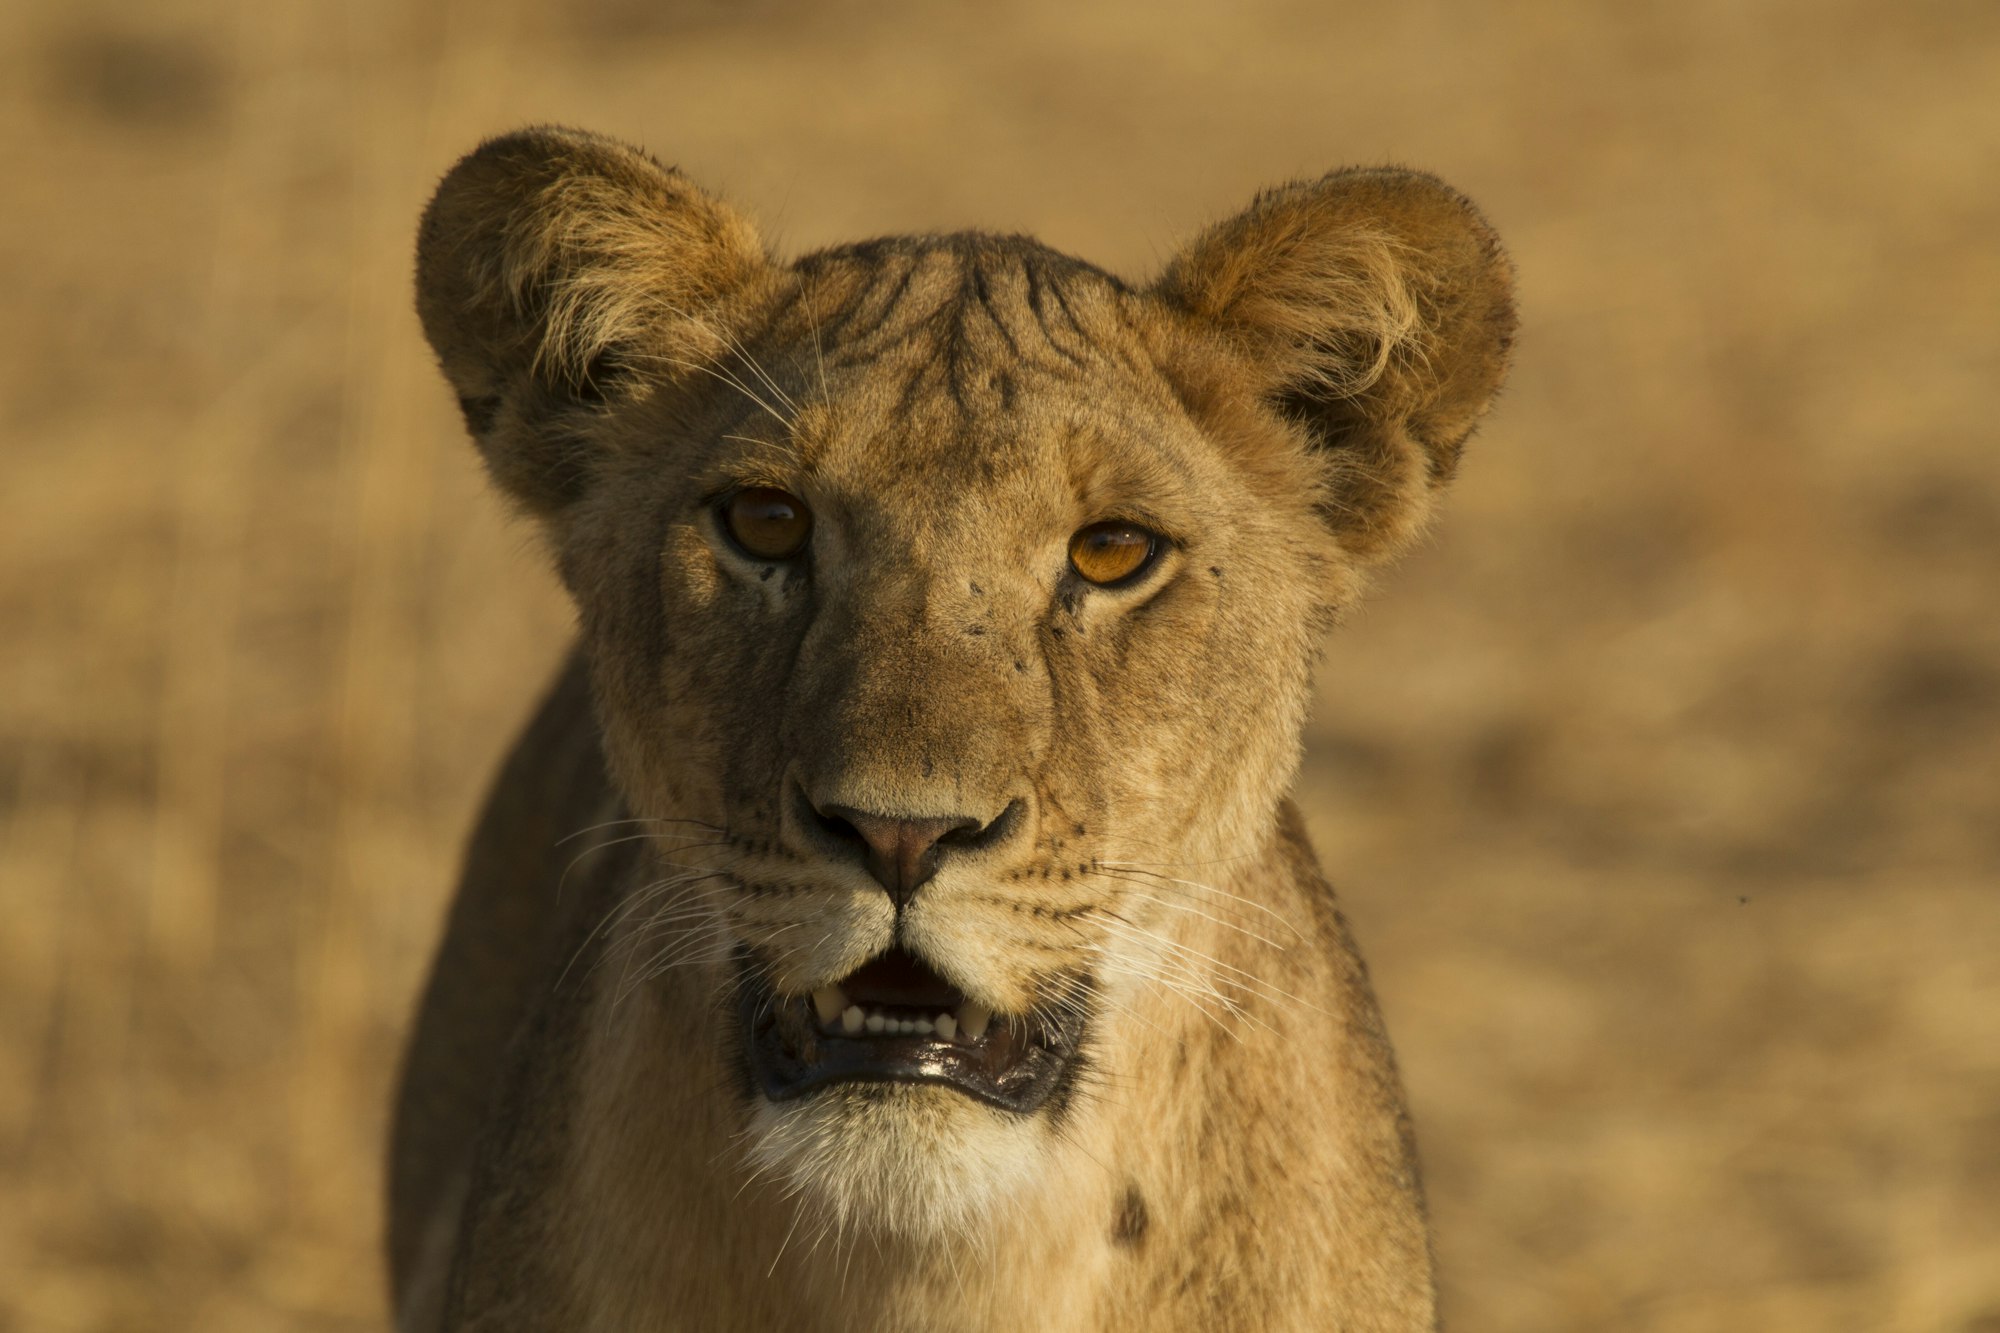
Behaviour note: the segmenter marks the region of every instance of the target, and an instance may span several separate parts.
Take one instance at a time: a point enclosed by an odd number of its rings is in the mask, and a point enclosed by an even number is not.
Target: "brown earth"
[[[1543,5],[1072,3],[919,7],[896,0],[572,0],[564,5],[81,1],[0,9],[0,887],[0,1331],[379,1329],[379,1171],[390,1070],[468,818],[495,759],[567,639],[567,615],[523,528],[484,489],[408,308],[411,225],[438,173],[485,132],[551,118],[636,138],[751,209],[792,249],[867,233],[969,224],[1022,229],[1136,275],[1261,184],[1357,160],[1426,165],[1480,199],[1519,258],[1525,325],[1515,385],[1476,446],[1443,529],[1331,643],[1302,794],[1375,966],[1421,1123],[1452,1325],[1462,1332],[2000,1330],[2000,43],[2000,5],[1833,0]]]

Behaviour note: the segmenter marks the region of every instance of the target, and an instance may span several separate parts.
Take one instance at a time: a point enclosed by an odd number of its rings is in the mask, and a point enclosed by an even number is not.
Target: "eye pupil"
[[[812,521],[810,512],[797,497],[776,488],[754,487],[734,493],[724,505],[724,522],[731,538],[744,552],[757,559],[780,560],[791,558],[803,549],[811,533]]]
[[[1149,564],[1157,552],[1159,540],[1152,532],[1133,524],[1113,521],[1093,524],[1078,531],[1071,539],[1069,554],[1071,566],[1080,577],[1093,584],[1108,585],[1133,577]]]

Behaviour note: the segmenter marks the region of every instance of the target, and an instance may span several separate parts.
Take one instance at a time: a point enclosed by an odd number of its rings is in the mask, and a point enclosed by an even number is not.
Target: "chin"
[[[862,1236],[921,1244],[966,1240],[980,1235],[989,1218],[1012,1205],[1045,1178],[1050,1148],[1049,1116],[998,1109],[943,1085],[915,1083],[843,1081],[781,1103],[758,1097],[748,1136],[750,1168],[755,1178],[774,1180],[808,1211],[802,1231],[814,1243],[824,1236],[839,1240]]]

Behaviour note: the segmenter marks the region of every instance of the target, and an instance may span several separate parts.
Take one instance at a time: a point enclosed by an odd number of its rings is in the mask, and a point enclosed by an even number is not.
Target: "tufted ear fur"
[[[751,225],[639,150],[588,133],[541,126],[490,140],[460,161],[444,178],[422,219],[417,252],[417,304],[423,328],[459,398],[466,422],[498,483],[536,514],[551,517],[587,489],[595,464],[576,426],[626,366],[641,359],[672,369],[706,362],[721,349],[727,307],[773,269]]]
[[[1452,477],[1463,445],[1504,380],[1515,323],[1511,267],[1494,234],[1469,201],[1430,175],[1397,169],[1350,169],[1265,192],[1243,213],[1204,232],[1169,264],[1153,293],[1222,336],[1242,354],[1250,378],[1239,385],[1302,426],[1327,463],[1324,510],[1344,548],[1363,561],[1383,558],[1402,546],[1424,522],[1433,495]]]

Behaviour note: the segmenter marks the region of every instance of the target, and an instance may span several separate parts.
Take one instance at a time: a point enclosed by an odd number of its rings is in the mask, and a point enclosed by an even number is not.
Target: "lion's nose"
[[[1000,841],[1019,815],[1020,801],[1016,800],[989,822],[969,815],[911,819],[882,816],[840,804],[809,803],[819,829],[832,840],[855,849],[872,876],[885,888],[898,909],[906,905],[918,889],[933,876],[942,853],[953,848],[975,849]]]

